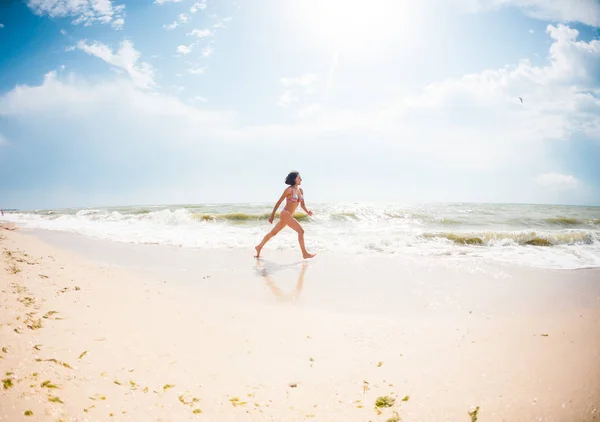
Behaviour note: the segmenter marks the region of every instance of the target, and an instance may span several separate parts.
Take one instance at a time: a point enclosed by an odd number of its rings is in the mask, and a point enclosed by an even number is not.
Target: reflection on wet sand
[[[257,269],[262,277],[264,278],[266,284],[275,296],[277,302],[285,303],[290,302],[295,302],[298,298],[302,290],[304,281],[305,274],[309,264],[306,261],[302,262],[295,289],[290,292],[285,292],[279,288],[272,278],[272,274],[276,271],[277,267],[281,269],[284,267],[294,267],[298,264],[294,264],[283,266],[275,266],[271,264],[267,264],[263,261],[257,261]]]

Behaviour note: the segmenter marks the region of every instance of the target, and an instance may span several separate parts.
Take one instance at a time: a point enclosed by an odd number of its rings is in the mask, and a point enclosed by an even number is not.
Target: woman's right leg
[[[314,257],[315,255],[308,252],[306,249],[304,241],[304,230],[296,219],[287,211],[283,211],[281,214],[281,220],[285,222],[287,225],[298,233],[298,240],[303,256],[305,259]]]
[[[258,258],[260,257],[260,253],[265,244],[273,237],[283,229],[286,225],[286,223],[282,220],[284,219],[280,219],[269,233],[267,233],[262,240],[259,245],[255,246],[256,252],[257,252],[255,257]]]

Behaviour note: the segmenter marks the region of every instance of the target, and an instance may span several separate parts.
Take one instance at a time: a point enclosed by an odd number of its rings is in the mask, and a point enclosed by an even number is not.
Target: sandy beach
[[[207,252],[146,245],[139,247],[16,230],[4,223],[0,232],[2,255],[0,274],[0,370],[3,382],[0,398],[0,420],[81,421],[508,421],[600,421],[600,270],[543,270],[488,263],[467,267],[451,260],[362,257],[343,258],[322,254],[306,264],[289,252],[264,251],[264,259],[258,262],[242,252]]]

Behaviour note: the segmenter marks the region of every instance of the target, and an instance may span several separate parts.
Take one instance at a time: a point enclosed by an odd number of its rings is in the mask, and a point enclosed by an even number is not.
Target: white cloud
[[[457,0],[471,12],[475,12],[489,10],[496,10],[502,7],[515,7],[520,9],[525,14],[534,18],[546,21],[571,22],[579,22],[596,27],[600,27],[600,2],[597,0]]]
[[[163,25],[163,29],[164,28],[168,30],[172,30],[176,28],[181,24],[185,24],[186,23],[190,20],[189,16],[183,13],[180,13],[178,17],[179,21],[176,20],[172,23]]]
[[[299,77],[287,77],[281,78],[281,82],[283,86],[287,87],[298,86],[308,87],[312,85],[316,82],[318,78],[316,74],[311,73],[307,73]]]
[[[154,78],[154,70],[151,65],[145,62],[138,62],[141,55],[134,47],[132,42],[128,40],[123,41],[118,51],[115,53],[107,46],[97,41],[91,44],[87,44],[86,40],[82,40],[77,43],[77,48],[89,54],[97,57],[112,65],[125,71],[129,76],[135,85],[141,88],[150,88],[156,85]]]
[[[188,71],[191,74],[196,75],[204,74],[207,68],[206,66],[202,66],[202,67],[193,68],[189,68]]]
[[[8,140],[4,137],[2,133],[0,133],[0,147],[3,146],[5,146],[9,144]]]
[[[163,94],[138,90],[123,81],[116,83],[81,83],[70,78],[60,82],[55,73],[48,75],[40,86],[16,88],[0,97],[0,117],[21,118],[40,130],[62,130],[60,138],[73,138],[72,133],[94,133],[98,114],[110,121],[113,112],[124,127],[115,128],[127,135],[127,139],[144,145],[152,139],[153,145],[176,139],[175,145],[169,147],[191,155],[193,151],[207,151],[198,144],[205,140],[217,145],[250,145],[254,148],[269,147],[277,148],[281,139],[306,145],[328,145],[322,151],[336,150],[339,161],[347,161],[353,145],[358,147],[367,143],[377,161],[378,165],[365,163],[364,172],[385,171],[387,181],[400,176],[393,159],[423,164],[422,175],[435,169],[435,186],[447,183],[453,170],[472,178],[477,185],[477,194],[491,201],[500,199],[541,201],[549,198],[551,189],[540,189],[540,183],[550,186],[552,181],[568,186],[574,184],[568,176],[573,172],[555,157],[552,145],[588,135],[590,142],[598,142],[600,131],[600,92],[598,86],[600,55],[600,41],[582,42],[570,27],[548,25],[547,34],[552,41],[546,65],[539,66],[523,61],[513,66],[483,71],[433,83],[414,95],[402,97],[384,107],[374,111],[333,109],[327,104],[304,103],[302,96],[314,89],[321,79],[311,74],[280,79],[282,103],[301,106],[293,112],[300,119],[284,124],[276,123],[246,124],[233,113],[216,110],[203,110]],[[561,201],[599,201],[599,192],[583,195],[584,189],[569,189],[559,195]],[[546,176],[548,169],[561,169],[564,177]],[[95,54],[109,60],[112,52],[100,49]],[[80,126],[77,132],[72,132],[69,122],[76,122]],[[499,184],[505,187],[506,196],[499,198]],[[524,97],[524,105],[517,99]]]
[[[214,52],[213,46],[209,45],[205,47],[204,47],[202,51],[202,56],[206,58],[210,57]]]
[[[154,3],[160,5],[166,4],[169,3],[178,3],[184,0],[155,0]]]
[[[19,85],[12,90],[0,96],[0,116],[6,117],[15,116],[26,116],[31,117],[37,113],[60,114],[67,110],[71,113],[89,113],[93,117],[96,109],[111,110],[127,110],[143,119],[153,116],[179,116],[190,118],[190,122],[198,120],[203,124],[212,121],[214,125],[228,126],[231,122],[231,114],[227,113],[211,111],[199,111],[184,104],[179,99],[167,95],[140,89],[137,85],[124,79],[92,83],[72,75],[61,81],[54,70],[45,75],[42,83],[37,86]]]
[[[208,99],[204,97],[200,96],[196,96],[195,95],[194,100],[202,102],[208,102]]]
[[[187,54],[191,53],[192,49],[192,45],[188,46],[184,45],[179,45],[177,48],[177,52],[181,54],[187,55]]]
[[[326,88],[326,92],[329,92],[333,84],[335,74],[339,60],[339,50],[336,50],[332,56],[331,63],[329,67],[328,77],[327,79]]]
[[[195,36],[199,38],[202,38],[207,37],[211,35],[211,31],[208,29],[195,29],[190,32],[187,35]]]
[[[113,129],[139,132],[146,125],[154,127],[149,133],[160,127],[158,138],[176,133],[178,139],[185,143],[198,141],[198,133],[215,134],[219,130],[221,138],[232,125],[233,114],[228,112],[201,110],[188,106],[177,98],[163,93],[153,92],[141,89],[131,81],[123,79],[89,82],[72,75],[62,79],[53,71],[46,74],[42,83],[36,86],[20,85],[0,96],[0,118],[22,118],[26,121],[50,125],[73,134],[78,133],[73,127],[78,126],[80,133],[88,133],[90,126],[101,127],[112,118],[124,125]],[[146,141],[140,137],[139,142],[143,146]],[[66,122],[71,122],[71,127],[67,127]],[[68,144],[69,139],[61,137]],[[77,115],[82,119],[72,119]]]
[[[321,111],[322,108],[320,104],[312,104],[302,108],[297,111],[297,117],[300,119],[306,119],[314,116]]]
[[[116,18],[112,23],[113,28],[117,29],[119,30],[123,28],[125,22],[123,18]]]
[[[317,74],[308,73],[297,77],[283,77],[280,81],[282,88],[278,99],[277,104],[283,107],[287,107],[291,104],[300,102],[299,91],[303,91],[301,93],[310,95],[315,93],[315,85],[318,80]],[[307,117],[307,112],[301,113],[302,117]]]
[[[306,140],[317,139],[324,134],[363,134],[374,142],[385,143],[404,151],[411,151],[446,164],[462,168],[493,169],[522,164],[532,168],[539,174],[553,164],[541,160],[547,141],[566,142],[574,134],[589,136],[600,133],[600,93],[597,89],[600,63],[600,41],[581,42],[576,39],[578,33],[567,26],[548,26],[547,32],[553,41],[546,66],[534,66],[526,60],[512,67],[484,71],[430,84],[416,95],[403,97],[379,110],[369,111],[334,110],[324,105],[319,108],[302,103],[298,115],[303,118],[301,123],[292,126],[275,124],[247,127],[235,135],[240,138],[279,139],[283,136],[300,137]],[[300,76],[281,78],[279,102],[282,106],[301,102],[301,96],[315,92],[319,79],[316,74],[308,73]],[[101,44],[95,55],[111,57],[110,50],[104,51]],[[230,133],[231,128],[223,128],[224,133]],[[523,97],[524,105],[517,99]]]
[[[27,0],[27,6],[36,14],[41,16],[46,15],[52,18],[63,17],[71,17],[76,18],[71,22],[76,25],[81,24],[88,26],[96,23],[105,24],[112,23],[113,28],[121,29],[124,23],[124,15],[125,5],[118,5],[114,6],[111,0]]]
[[[225,17],[227,18],[222,18],[217,20],[217,22],[212,26],[215,28],[226,28],[225,22],[226,23],[231,22],[232,18],[230,17]],[[214,15],[215,17],[217,16],[215,15]]]
[[[190,11],[191,13],[195,13],[199,11],[199,10],[203,10],[206,9],[207,5],[206,4],[206,0],[202,0],[201,2],[198,2],[191,6]]]
[[[533,34],[534,32],[533,28],[532,30],[531,28],[529,31],[530,34]]]
[[[556,27],[549,25],[546,31],[554,41],[551,47],[548,66],[536,67],[526,60],[513,67],[486,71],[428,85],[422,94],[401,99],[394,105],[381,112],[377,121],[381,130],[389,130],[391,134],[401,135],[402,143],[409,143],[417,139],[429,139],[429,141],[413,143],[415,147],[423,146],[423,152],[459,166],[484,168],[506,166],[513,160],[538,164],[548,141],[565,142],[574,134],[589,137],[600,129],[600,93],[597,89],[600,72],[600,41],[582,42],[576,40],[578,32],[561,24]],[[523,97],[524,105],[517,99]]]
[[[564,190],[565,189],[576,189],[582,185],[581,181],[572,175],[563,174],[556,172],[551,172],[539,175],[536,179],[536,181],[540,186],[546,187]]]
[[[556,27],[549,25],[547,31],[551,38],[555,40],[550,49],[550,57],[552,61],[552,66],[548,73],[549,77],[574,83],[587,85],[600,83],[600,40],[593,40],[588,43],[577,40],[579,32],[576,30],[564,25],[559,25]]]
[[[291,104],[299,102],[299,98],[294,94],[292,90],[286,89],[281,92],[278,99],[277,104],[281,106],[282,107],[286,107],[290,105]]]
[[[175,21],[172,23],[167,25],[163,25],[163,29],[164,28],[168,30],[172,30],[176,28],[179,25],[177,21]]]
[[[63,29],[61,29],[60,32],[62,35],[66,35],[68,33]]]

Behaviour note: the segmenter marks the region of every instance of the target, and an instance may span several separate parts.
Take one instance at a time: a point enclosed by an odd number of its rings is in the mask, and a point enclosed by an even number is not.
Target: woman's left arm
[[[301,204],[300,204],[302,209],[310,216],[312,216],[312,211],[309,211],[306,207],[304,199],[304,193],[302,189],[299,190],[301,190],[302,198]]]

